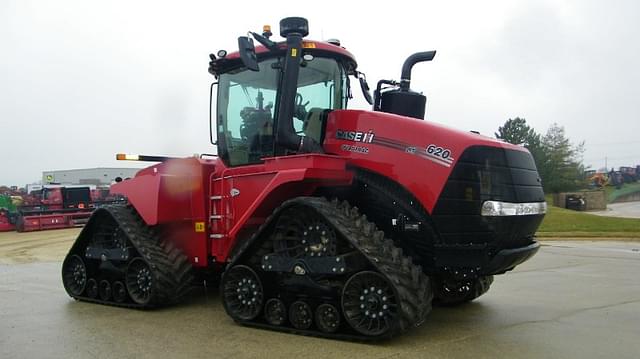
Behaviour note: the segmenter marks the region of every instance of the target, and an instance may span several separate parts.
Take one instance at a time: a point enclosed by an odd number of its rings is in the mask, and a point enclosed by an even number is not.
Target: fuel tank
[[[111,186],[111,193],[124,195],[135,208],[148,225],[153,225],[170,222],[180,219],[195,217],[205,217],[204,208],[204,200],[208,192],[210,174],[215,170],[218,159],[180,158],[166,161],[140,170],[134,178],[125,180]]]
[[[210,187],[210,177],[224,166],[218,165],[218,159],[204,159],[191,157],[185,158],[171,159],[140,170],[134,177],[115,184],[111,186],[111,193],[125,196],[128,203],[134,207],[136,211],[144,221],[145,225],[154,226],[161,232],[163,237],[169,237],[170,241],[179,247],[188,258],[194,267],[207,266],[207,261],[201,258],[206,258],[208,251],[208,242],[206,230],[206,225],[208,218],[208,207],[206,201],[209,197]]]

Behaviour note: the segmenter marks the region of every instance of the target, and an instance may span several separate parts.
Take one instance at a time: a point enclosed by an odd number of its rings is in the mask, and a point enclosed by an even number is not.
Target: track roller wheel
[[[307,329],[311,326],[313,319],[313,315],[312,311],[310,307],[306,302],[302,301],[295,301],[291,306],[289,311],[289,315],[290,321],[293,326],[298,329]]]
[[[274,237],[274,248],[277,253],[293,258],[306,257],[310,257],[333,256],[337,254],[337,241],[335,229],[328,223],[318,216],[316,212],[307,207],[302,207],[294,206],[283,213],[278,220]]]
[[[226,311],[233,319],[242,321],[251,320],[257,317],[261,313],[264,296],[262,285],[256,273],[250,267],[243,265],[239,265],[233,267],[224,273],[221,284],[223,295],[223,303]]]
[[[122,303],[126,300],[127,296],[127,292],[124,283],[120,281],[117,281],[113,283],[113,288],[112,288],[114,300],[118,303]]]
[[[98,284],[96,280],[92,278],[87,281],[87,285],[86,292],[88,297],[93,299],[97,298],[99,293]]]
[[[141,258],[136,258],[129,263],[126,274],[126,287],[133,301],[138,304],[145,305],[149,303],[152,297],[152,291],[154,283],[154,278],[148,264]]]
[[[101,300],[107,301],[111,298],[112,292],[112,288],[110,283],[106,280],[102,280],[99,284],[99,296]]]
[[[63,283],[65,290],[72,296],[78,296],[83,293],[87,285],[87,272],[86,267],[82,259],[77,255],[72,255],[68,260],[63,263],[62,271]]]
[[[279,299],[275,298],[271,298],[266,302],[264,310],[265,314],[265,319],[269,324],[277,326],[284,324],[287,314],[286,307],[283,301]]]
[[[315,316],[316,322],[316,326],[323,332],[328,333],[332,333],[336,332],[339,328],[341,320],[339,311],[336,307],[330,304],[325,303],[317,307]]]
[[[392,286],[385,277],[375,272],[369,271],[363,271],[354,275],[348,280],[343,289],[342,298],[342,304],[345,318],[349,325],[358,332],[364,335],[373,336],[383,335],[393,329],[397,324],[397,296]]]

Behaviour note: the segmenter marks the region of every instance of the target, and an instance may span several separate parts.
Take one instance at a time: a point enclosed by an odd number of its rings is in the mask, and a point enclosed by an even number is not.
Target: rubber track
[[[388,182],[377,176],[367,171],[360,170],[356,172],[356,177],[359,181],[376,190],[383,193],[393,201],[397,203],[411,215],[423,222],[424,229],[426,236],[421,237],[416,241],[413,233],[396,239],[398,245],[403,245],[410,248],[413,247],[421,253],[423,258],[417,263],[424,263],[424,259],[428,256],[433,257],[433,243],[442,243],[442,240],[435,231],[433,223],[426,211],[411,194],[394,182]],[[473,283],[473,287],[469,293],[457,299],[449,298],[441,298],[438,296],[441,274],[436,274],[431,277],[435,279],[433,282],[435,298],[433,304],[441,306],[454,306],[471,301],[479,297],[488,291],[493,281],[493,276],[483,276],[475,279]],[[436,268],[423,268],[427,274],[434,273]],[[412,243],[402,243],[402,241],[409,241],[411,237]],[[423,252],[426,248],[427,253]]]
[[[412,252],[414,261],[423,268],[424,272],[430,275],[434,272],[433,264],[434,253],[433,244],[442,242],[442,240],[434,229],[434,225],[428,213],[414,196],[403,187],[397,183],[381,177],[365,170],[357,170],[356,175],[357,181],[366,186],[376,195],[380,195],[384,200],[397,206],[396,211],[399,209],[415,219],[422,222],[422,230],[418,232],[393,233],[388,233],[399,247]],[[378,209],[373,205],[369,204],[366,211],[373,217]],[[377,215],[380,221],[389,221],[393,218]]]
[[[128,243],[132,245],[141,257],[150,267],[154,276],[155,288],[149,303],[142,305],[131,302],[120,303],[81,296],[72,296],[74,299],[113,306],[144,309],[165,306],[179,302],[190,291],[193,280],[192,266],[185,255],[169,241],[162,240],[155,230],[147,226],[132,206],[128,205],[107,205],[95,211],[100,215],[100,211],[106,211],[123,231],[127,237]],[[87,247],[80,242],[87,241],[83,238],[84,231],[83,231],[67,256],[73,255],[76,249]],[[98,217],[95,212],[94,216]]]
[[[273,213],[250,242],[259,240],[259,234],[284,210],[295,205],[301,205],[311,207],[321,215],[368,260],[373,267],[393,284],[399,300],[398,326],[382,336],[364,336],[357,334],[326,333],[318,331],[304,330],[280,326],[274,326],[259,322],[243,321],[237,321],[241,324],[307,335],[318,336],[336,339],[363,340],[373,340],[393,337],[423,323],[427,315],[431,310],[433,295],[430,279],[425,275],[420,267],[414,264],[411,258],[403,255],[402,250],[396,247],[391,239],[386,239],[383,232],[378,230],[374,224],[368,221],[365,215],[361,215],[358,209],[347,202],[329,201],[323,198],[315,197],[299,197],[294,199],[287,201]],[[251,257],[255,257],[263,252],[264,244]],[[252,244],[246,243],[245,248]]]

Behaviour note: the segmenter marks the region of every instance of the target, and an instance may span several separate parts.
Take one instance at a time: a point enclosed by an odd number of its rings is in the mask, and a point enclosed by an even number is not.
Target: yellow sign
[[[296,57],[297,55],[297,50],[296,48],[292,48],[291,51],[291,57]]]
[[[53,180],[53,176],[51,175],[47,175],[46,177],[47,181],[51,181]]]
[[[195,232],[205,232],[205,222],[195,222]]]

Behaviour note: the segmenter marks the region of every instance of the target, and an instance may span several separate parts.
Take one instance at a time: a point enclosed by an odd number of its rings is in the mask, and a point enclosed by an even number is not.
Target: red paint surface
[[[527,151],[523,147],[517,146],[469,132],[460,131],[430,122],[379,112],[352,110],[336,110],[329,114],[324,145],[326,151],[349,159],[349,163],[354,166],[367,169],[387,177],[400,184],[417,198],[428,212],[432,211],[451,171],[464,150],[473,145],[485,145]],[[373,143],[355,142],[336,138],[337,130],[368,132],[372,131],[375,135],[374,140],[385,138],[406,144],[404,148],[394,149]],[[424,153],[430,144],[434,144],[449,149],[454,160],[449,167],[407,152],[406,147],[413,146],[417,152]],[[368,154],[345,151],[341,145],[354,145],[369,148]]]
[[[0,210],[0,232],[11,231],[15,230],[15,226],[12,224],[10,222],[5,211],[4,210]]]
[[[21,231],[25,232],[66,228],[82,226],[86,220],[90,217],[91,212],[86,211],[84,212],[63,213],[47,214],[42,214],[23,217],[23,227]]]
[[[147,224],[157,226],[162,234],[178,245],[196,267],[208,266],[211,258],[220,264],[226,262],[239,239],[248,237],[280,205],[288,199],[312,194],[318,187],[349,185],[353,175],[347,166],[364,168],[394,180],[412,193],[427,211],[431,212],[455,163],[466,148],[473,145],[483,145],[527,151],[523,148],[471,133],[458,131],[429,122],[383,113],[347,110],[337,110],[329,114],[324,149],[335,155],[307,154],[265,159],[265,163],[232,168],[226,167],[220,160],[189,158],[172,160],[141,170],[135,177],[112,186],[112,192],[125,195]],[[425,157],[424,152],[431,143],[451,151],[452,162],[443,164]],[[376,140],[370,142],[357,142],[336,138],[337,130],[373,133]],[[344,145],[366,146],[368,153],[357,153],[344,150]],[[405,151],[406,147],[415,147],[415,152]],[[387,138],[386,145],[375,142]]]
[[[314,154],[267,159],[261,164],[227,169],[221,161],[190,158],[167,161],[140,171],[135,177],[112,186],[111,192],[125,195],[148,225],[157,225],[163,236],[167,236],[182,249],[196,267],[207,266],[210,255],[218,262],[225,262],[245,226],[258,226],[278,206],[287,199],[310,194],[319,186],[345,185],[351,182],[352,174],[346,170],[346,160],[340,157]],[[197,231],[198,223],[204,223],[204,231]]]
[[[352,54],[343,47],[334,45],[326,42],[309,40],[303,40],[303,49],[316,50],[326,51],[344,56],[348,58],[355,63],[355,58],[353,54]],[[265,47],[261,45],[256,45],[255,50],[256,54],[261,54],[270,51]],[[239,59],[239,52],[236,51],[228,54],[225,58],[229,60]],[[282,41],[277,44],[278,48],[286,51],[286,42]]]

